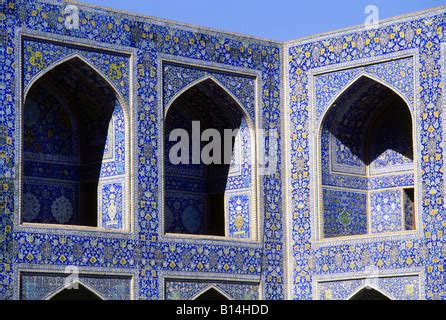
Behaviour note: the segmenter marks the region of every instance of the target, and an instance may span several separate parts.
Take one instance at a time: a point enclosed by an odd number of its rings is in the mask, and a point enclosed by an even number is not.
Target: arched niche
[[[105,300],[94,292],[80,283],[76,283],[71,289],[67,288],[64,288],[50,296],[48,300],[53,300],[58,301],[63,300],[67,301],[68,300],[87,301],[90,300]]]
[[[254,188],[252,157],[254,153],[253,130],[249,117],[233,96],[219,83],[212,78],[208,77],[196,82],[177,95],[166,108],[164,120],[164,164],[164,227],[166,233],[213,236],[227,236],[230,221],[242,221],[242,237],[249,238],[250,210],[249,206]],[[232,206],[230,193],[241,189],[245,192],[244,197],[234,201],[239,205]],[[204,160],[203,154],[210,155],[211,159]],[[209,148],[210,144],[215,142],[215,148]],[[180,140],[184,147],[179,150]],[[212,137],[205,135],[211,131]]]
[[[353,295],[349,300],[356,301],[373,301],[375,300],[380,301],[388,301],[392,300],[389,297],[378,290],[371,288],[365,287],[367,288],[363,288]]]
[[[320,177],[320,216],[322,231],[322,237],[327,238],[401,232],[415,229],[414,162],[414,128],[412,111],[403,97],[389,87],[367,76],[362,76],[344,90],[326,112],[321,122],[318,140],[318,146]]]
[[[203,292],[193,299],[193,300],[202,301],[225,301],[230,300],[228,297],[219,291],[212,287]]]
[[[58,225],[68,225],[119,229],[124,227],[123,201],[126,170],[127,137],[126,128],[127,119],[124,100],[111,83],[89,63],[80,56],[74,56],[52,66],[32,82],[25,92],[22,115],[22,150],[23,154],[21,166],[22,193],[22,202],[21,219],[23,223]],[[100,213],[98,208],[104,208]]]

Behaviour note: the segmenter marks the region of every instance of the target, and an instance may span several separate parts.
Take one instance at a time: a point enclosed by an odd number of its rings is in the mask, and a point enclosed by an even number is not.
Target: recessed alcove
[[[23,106],[22,129],[23,134],[22,145],[22,206],[21,219],[23,223],[83,226],[90,227],[123,228],[122,178],[125,174],[125,119],[122,102],[115,90],[103,76],[90,65],[79,57],[73,57],[49,70],[34,81],[27,91]],[[106,213],[105,217],[98,209],[102,207]]]
[[[403,98],[389,87],[366,76],[361,76],[354,82],[338,97],[325,114],[320,127],[319,147],[321,178],[320,191],[321,225],[323,238],[346,237],[373,234],[396,233],[415,229],[414,174],[413,124],[410,108]]]
[[[166,233],[197,235],[226,236],[228,190],[235,184],[232,180],[235,172],[243,160],[240,155],[244,152],[248,160],[247,169],[250,165],[249,160],[250,134],[245,115],[240,106],[234,99],[222,86],[211,79],[205,79],[187,89],[174,100],[167,109],[164,124],[164,179],[165,229]],[[181,138],[176,134],[171,140],[171,134],[181,129],[186,137],[184,141],[187,145],[188,154],[184,154],[176,148]],[[207,145],[214,142],[219,146],[215,148],[208,154],[214,159],[210,162],[204,160],[201,156]],[[241,178],[248,188],[252,184],[250,175]],[[184,161],[172,161],[172,156],[177,157],[181,156]],[[211,130],[216,134],[211,137],[205,134]],[[227,136],[227,130],[235,134]],[[215,141],[215,135],[221,137]]]
[[[74,300],[78,301],[99,300],[103,300],[103,299],[80,283],[76,283],[74,287],[72,288],[65,288],[50,298],[50,300],[61,301],[69,301]]]
[[[194,299],[194,300],[201,301],[220,301],[229,300],[228,298],[215,289],[214,288],[210,288],[204,292]]]

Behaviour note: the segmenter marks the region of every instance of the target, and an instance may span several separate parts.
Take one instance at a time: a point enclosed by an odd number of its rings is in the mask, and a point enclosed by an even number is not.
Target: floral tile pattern
[[[371,30],[357,28],[288,45],[288,109],[290,124],[289,150],[291,183],[289,212],[293,212],[291,234],[292,242],[290,252],[293,256],[293,267],[289,274],[293,278],[292,298],[305,300],[315,298],[311,279],[320,275],[341,273],[354,274],[364,273],[367,266],[375,266],[380,272],[418,266],[423,268],[427,278],[423,288],[426,299],[445,299],[443,283],[444,243],[437,233],[441,228],[444,187],[444,176],[442,171],[444,167],[443,150],[439,142],[443,140],[444,128],[440,115],[442,107],[442,88],[432,84],[442,82],[441,46],[444,41],[444,10],[427,12],[422,16],[401,18],[390,24],[383,24]],[[402,233],[392,237],[381,236],[368,239],[359,238],[314,245],[316,222],[312,197],[315,184],[308,178],[315,174],[314,157],[311,147],[313,140],[319,138],[311,134],[314,129],[308,124],[315,123],[322,112],[312,112],[313,108],[323,110],[328,107],[329,102],[349,81],[333,81],[333,92],[323,85],[312,86],[314,72],[330,72],[330,70],[362,68],[366,65],[384,64],[396,57],[403,58],[385,81],[392,88],[414,103],[416,132],[414,145],[419,147],[416,156],[420,160],[414,172],[423,191],[417,194],[416,214],[423,222],[423,229],[418,231],[417,236]],[[370,189],[378,189],[385,185],[399,183],[413,185],[413,176],[394,176],[369,179]],[[419,90],[410,91],[411,81],[401,80],[411,75],[419,86]],[[414,57],[416,68],[408,72],[407,53]],[[346,70],[346,78],[353,79],[360,71]],[[342,185],[354,185],[351,177],[346,177]],[[364,181],[355,180],[358,190],[366,186]],[[312,104],[309,98],[315,95],[319,101]]]
[[[68,4],[55,0],[5,0],[0,2],[0,75],[0,299],[43,299],[48,293],[58,289],[62,280],[59,273],[69,266],[82,268],[81,281],[107,299],[132,299],[190,298],[202,289],[214,286],[232,298],[256,299],[262,291],[261,299],[345,299],[364,284],[368,267],[373,266],[377,271],[376,287],[394,299],[445,299],[444,282],[445,243],[441,233],[444,227],[444,122],[442,115],[444,96],[445,8],[436,9],[386,22],[373,29],[351,28],[341,32],[285,43],[263,40],[76,4],[74,14],[79,23],[71,24],[64,11]],[[238,100],[257,127],[276,130],[275,134],[257,142],[255,149],[278,153],[277,168],[270,174],[258,176],[257,212],[260,222],[258,243],[239,239],[169,238],[163,233],[161,183],[161,152],[163,108],[181,90],[204,77],[217,80]],[[21,224],[22,205],[30,216],[43,215],[49,221],[70,221],[69,177],[78,174],[68,166],[55,166],[46,162],[24,173],[38,180],[22,189],[19,183],[24,155],[21,149],[23,117],[22,110],[25,91],[56,64],[67,61],[75,64],[86,63],[115,91],[120,101],[114,121],[113,139],[107,139],[105,164],[115,164],[103,167],[103,225],[118,219],[121,206],[133,214],[121,222],[130,226],[129,231],[73,228],[43,228]],[[382,174],[383,163],[401,164],[401,157],[391,152],[384,154],[375,168],[381,172],[366,179],[350,175],[338,179],[324,178],[327,191],[317,190],[319,173],[314,152],[320,121],[335,99],[363,75],[387,87],[404,100],[414,115],[413,147],[414,161],[410,170]],[[375,223],[373,229],[392,230],[396,233],[364,234],[364,220],[335,209],[328,220],[334,235],[342,228],[343,239],[318,239],[318,197],[332,197],[336,203],[355,202],[362,211],[366,192],[391,196],[389,188],[414,188],[414,201],[403,201],[398,209],[415,213],[404,215],[404,230],[397,231],[396,224]],[[66,133],[61,131],[57,145],[61,156],[66,156],[75,145],[64,144]],[[47,188],[38,186],[43,175],[65,178]],[[132,169],[131,182],[122,185],[109,179],[121,179],[127,167]],[[179,219],[179,212],[164,210],[164,219]],[[347,186],[354,188],[342,196],[330,190]],[[252,212],[241,195],[235,202]],[[246,180],[234,179],[235,189],[241,189]],[[277,150],[269,150],[272,138],[278,138]],[[174,274],[177,280],[164,282],[164,274]],[[405,273],[408,268],[417,268],[420,276]],[[196,281],[183,280],[186,274],[199,276]],[[396,221],[396,206],[386,221]],[[26,287],[19,287],[19,274],[24,275]],[[35,193],[49,195],[41,202]],[[37,138],[39,148],[49,147]],[[349,222],[355,225],[354,230],[343,226]],[[322,142],[330,145],[327,135]],[[330,280],[318,281],[328,275]],[[19,203],[19,189],[23,202]]]
[[[150,19],[140,19],[105,10],[96,10],[84,5],[78,5],[79,29],[67,27],[64,11],[66,5],[57,1],[28,1],[14,0],[5,2],[0,19],[5,22],[1,40],[2,74],[7,75],[1,79],[2,92],[0,96],[2,120],[0,124],[1,140],[0,174],[3,190],[0,201],[2,235],[1,239],[0,278],[0,297],[17,299],[19,290],[15,285],[14,274],[21,265],[34,265],[81,266],[93,271],[105,267],[136,270],[135,299],[159,299],[162,295],[158,277],[164,272],[198,272],[203,275],[247,276],[258,282],[261,274],[265,274],[264,293],[267,299],[283,299],[285,294],[283,286],[284,271],[281,265],[284,250],[281,224],[284,220],[281,211],[282,195],[280,174],[262,177],[260,184],[269,198],[262,209],[270,213],[264,225],[275,227],[273,231],[266,230],[265,239],[275,248],[270,254],[262,251],[260,245],[230,241],[210,242],[203,240],[180,241],[163,239],[161,232],[159,185],[159,130],[157,123],[161,116],[158,106],[163,80],[158,68],[161,55],[168,55],[181,65],[193,65],[190,69],[209,70],[207,74],[224,85],[244,107],[255,122],[257,113],[262,115],[262,126],[282,130],[280,123],[282,48],[279,44],[205,30],[191,30],[175,24],[164,25]],[[17,174],[16,167],[21,161],[16,152],[21,138],[17,131],[19,87],[25,88],[48,68],[68,57],[77,57],[93,66],[124,98],[123,102],[132,105],[131,111],[135,117],[132,160],[125,158],[126,163],[133,166],[135,174],[132,185],[137,186],[131,194],[134,199],[134,225],[128,234],[113,234],[96,231],[62,229],[46,230],[22,226],[17,218],[19,205],[14,201]],[[103,209],[113,207],[110,196],[104,196]],[[118,202],[119,188],[106,187]],[[29,207],[40,210],[32,197],[28,197]],[[114,158],[120,154],[116,146],[118,134],[115,129]],[[226,72],[214,71],[220,69],[230,69],[229,74],[248,75],[232,77]],[[18,57],[22,58],[21,72],[16,72]],[[280,157],[277,165],[282,167],[283,163]],[[257,85],[257,96],[252,95]],[[162,96],[170,96],[166,90]]]

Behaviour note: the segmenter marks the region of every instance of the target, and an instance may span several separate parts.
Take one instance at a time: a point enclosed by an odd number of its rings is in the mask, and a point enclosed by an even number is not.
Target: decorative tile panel
[[[371,226],[371,232],[374,233],[397,232],[402,230],[403,219],[402,198],[401,190],[395,190],[391,191],[372,192],[370,196]]]
[[[250,209],[250,199],[249,195],[245,194],[238,195],[228,195],[227,200],[226,209],[228,213],[228,227],[229,237],[249,239],[251,234],[250,229],[252,228],[251,223],[251,215],[254,214]]]
[[[329,238],[343,236],[361,235],[367,233],[367,220],[366,207],[367,198],[366,194],[362,193],[327,189],[323,189],[323,209],[324,237]]]

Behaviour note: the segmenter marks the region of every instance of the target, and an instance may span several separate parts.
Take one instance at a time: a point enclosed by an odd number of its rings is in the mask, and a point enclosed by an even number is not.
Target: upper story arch
[[[405,98],[391,88],[368,76],[361,75],[338,95],[332,104],[324,113],[318,128],[317,145],[318,163],[319,199],[321,216],[320,220],[324,237],[363,235],[371,233],[381,233],[398,232],[415,229],[414,183],[416,166],[415,121],[413,111]],[[382,179],[393,180],[390,186],[383,184]]]
[[[242,230],[250,221],[242,215],[249,216],[249,203],[255,190],[254,166],[255,152],[255,128],[249,115],[235,96],[216,79],[209,75],[191,83],[176,94],[164,108],[163,136],[164,168],[165,230],[169,233],[177,233],[226,237],[229,233],[228,226],[231,214],[236,215]],[[173,163],[170,158],[172,149],[179,141],[169,141],[172,133],[177,129],[183,130],[187,136],[187,163]],[[194,147],[198,147],[199,158],[210,144],[219,144],[211,153],[213,157],[212,163],[208,163],[201,157],[198,162],[193,158],[197,151]],[[248,195],[237,200],[229,194],[241,189]],[[227,131],[236,133],[229,137],[230,148],[226,148]],[[194,132],[192,127],[198,123],[200,132]],[[214,135],[203,139],[212,129]],[[234,206],[241,199],[245,202]],[[249,237],[248,231],[245,237]]]
[[[73,54],[52,64],[35,76],[24,90],[21,123],[21,148],[23,155],[20,168],[21,190],[21,222],[43,225],[68,225],[122,229],[128,227],[129,217],[125,217],[123,198],[125,189],[128,188],[130,148],[129,140],[130,132],[130,123],[128,105],[116,86],[99,70],[79,54]],[[67,147],[70,138],[73,142],[73,147]]]

